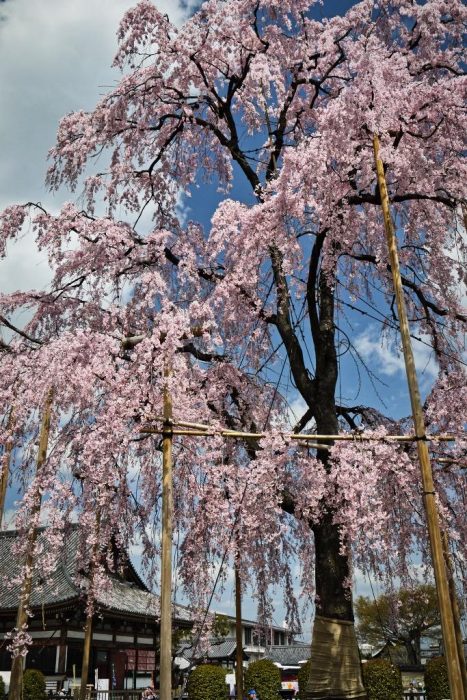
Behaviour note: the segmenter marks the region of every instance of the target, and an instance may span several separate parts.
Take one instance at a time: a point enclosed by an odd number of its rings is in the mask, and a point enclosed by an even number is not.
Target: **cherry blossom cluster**
[[[11,654],[13,658],[27,656],[28,650],[32,643],[32,639],[27,630],[27,624],[25,623],[21,629],[14,628],[12,632],[6,632],[5,639],[10,640],[7,646],[7,649]]]

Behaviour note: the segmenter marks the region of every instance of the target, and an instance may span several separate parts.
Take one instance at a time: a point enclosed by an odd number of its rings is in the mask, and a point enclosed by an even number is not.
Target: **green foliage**
[[[246,670],[244,678],[244,683],[245,691],[251,689],[255,689],[257,694],[261,700],[277,700],[279,696],[279,692],[281,688],[281,678],[280,671],[271,660],[261,659],[251,663]]]
[[[362,664],[363,681],[368,694],[368,700],[381,700],[382,697],[385,700],[401,700],[403,693],[403,689],[401,675],[399,669],[385,659],[375,659]]]
[[[179,628],[174,627],[172,631],[172,655],[175,656],[177,650],[183,642],[189,642],[192,638],[191,629]],[[160,654],[160,646],[156,647],[158,648]],[[161,641],[158,639],[159,645]]]
[[[446,663],[444,657],[437,657],[427,661],[425,669],[425,687],[428,700],[441,700],[450,697],[450,693]]]
[[[41,671],[33,669],[28,669],[24,671],[23,678],[23,700],[46,700],[46,686],[44,674]]]
[[[225,681],[226,670],[219,666],[208,664],[203,664],[196,667],[190,674],[187,685],[188,700],[224,700],[228,695],[228,686]]]
[[[298,681],[299,691],[298,693],[299,697],[303,697],[306,689],[311,667],[311,660],[309,660],[304,664],[302,664],[298,672]]]
[[[215,613],[214,623],[212,629],[213,636],[218,639],[222,639],[229,636],[230,631],[230,627],[229,620],[227,616],[223,614]]]
[[[422,637],[429,637],[436,638],[439,634],[440,616],[436,590],[434,586],[429,584],[423,584],[409,589],[403,588],[394,593],[384,594],[375,599],[360,597],[356,600],[355,607],[358,620],[357,635],[361,641],[375,645],[382,645],[388,639],[398,643],[405,648],[409,663],[419,664],[421,656],[420,643]]]
[[[0,699],[3,699],[5,695],[5,685],[2,676],[0,676]]]

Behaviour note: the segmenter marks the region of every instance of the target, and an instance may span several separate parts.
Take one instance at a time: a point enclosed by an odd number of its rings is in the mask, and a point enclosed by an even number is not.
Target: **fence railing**
[[[86,700],[141,700],[141,698],[144,688],[138,689],[114,690],[100,690],[88,689],[86,695]],[[79,688],[75,688],[73,691],[72,700],[79,700]],[[67,695],[53,695],[53,700],[66,700]]]
[[[88,690],[85,700],[142,700],[142,695],[144,688],[139,689],[119,690]],[[79,700],[79,688],[75,688],[73,692],[61,693],[48,693],[47,700]],[[427,700],[427,696],[425,692],[411,691],[404,691],[403,696],[403,700]],[[174,698],[178,699],[179,695],[174,693]],[[281,692],[283,698],[284,696]]]

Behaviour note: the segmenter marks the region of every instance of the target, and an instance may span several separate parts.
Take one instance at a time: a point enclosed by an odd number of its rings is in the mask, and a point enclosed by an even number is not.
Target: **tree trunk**
[[[406,647],[408,654],[408,660],[410,664],[420,665],[421,661],[421,635],[416,635],[406,642]]]
[[[344,587],[343,583],[349,580],[349,567],[348,558],[340,553],[340,540],[338,527],[332,523],[333,512],[328,512],[314,529],[316,575],[315,573],[316,597],[316,614],[323,617],[353,622],[354,618],[350,589]]]
[[[347,586],[350,572],[348,558],[340,552],[339,528],[332,522],[333,512],[328,512],[314,529],[316,560],[315,558],[316,612],[312,638],[310,675],[305,696],[306,700],[348,700],[367,697],[362,680],[360,657],[355,631],[351,590]]]
[[[350,569],[348,555],[342,554],[339,527],[333,523],[333,512],[324,505],[325,511],[319,523],[313,527],[315,547],[315,560],[316,612],[312,637],[310,675],[305,696],[306,700],[349,700],[367,698],[362,679],[359,649],[355,633],[352,595],[349,585]],[[334,309],[334,286],[329,278],[321,273],[319,281],[320,300],[319,315],[310,313],[316,356],[315,390],[316,396],[314,411],[318,434],[336,434],[339,430],[335,401],[335,392],[338,370],[335,342]],[[308,302],[316,308],[315,289],[309,289]],[[318,457],[326,466],[327,452],[318,452]]]

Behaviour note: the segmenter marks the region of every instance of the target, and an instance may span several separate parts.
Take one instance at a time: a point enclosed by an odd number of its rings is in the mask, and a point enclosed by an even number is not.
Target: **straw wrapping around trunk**
[[[314,623],[311,650],[311,670],[303,700],[347,700],[366,699],[367,695],[362,680],[361,665],[354,624],[351,622],[316,616]]]

